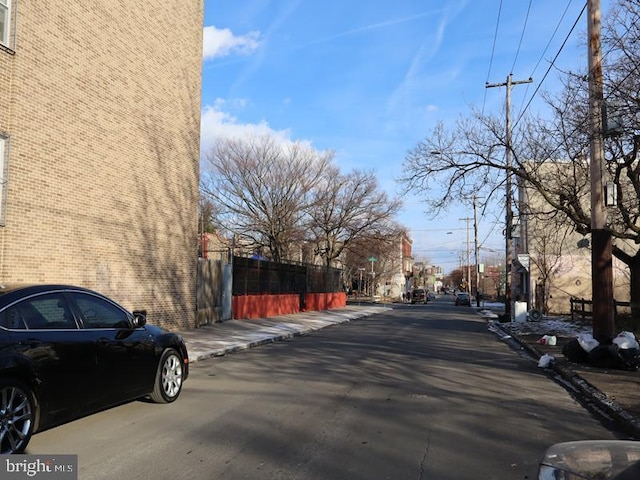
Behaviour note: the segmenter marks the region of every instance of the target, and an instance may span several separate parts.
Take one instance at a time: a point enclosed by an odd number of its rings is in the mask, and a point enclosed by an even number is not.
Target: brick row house
[[[195,321],[202,46],[203,0],[147,0],[142,2],[91,0],[0,0],[0,283],[69,283],[96,289],[130,308],[146,309],[150,321],[172,329],[193,327]]]

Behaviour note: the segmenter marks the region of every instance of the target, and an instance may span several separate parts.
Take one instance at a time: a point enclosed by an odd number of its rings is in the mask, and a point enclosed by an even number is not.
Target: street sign
[[[530,263],[530,258],[529,254],[517,254],[517,259],[520,264],[524,269],[527,273],[529,271]]]
[[[376,262],[377,260],[377,258],[375,257],[371,257],[367,260],[371,262]]]

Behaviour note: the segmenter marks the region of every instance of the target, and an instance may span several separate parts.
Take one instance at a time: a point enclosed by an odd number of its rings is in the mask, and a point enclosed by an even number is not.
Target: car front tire
[[[180,394],[184,378],[184,369],[182,363],[182,359],[176,350],[170,349],[163,353],[159,364],[153,392],[150,396],[155,403],[170,403],[176,400]]]
[[[30,389],[18,382],[3,379],[0,383],[0,454],[5,454],[22,453],[25,449],[30,440],[33,433],[35,414],[35,404],[34,397]]]

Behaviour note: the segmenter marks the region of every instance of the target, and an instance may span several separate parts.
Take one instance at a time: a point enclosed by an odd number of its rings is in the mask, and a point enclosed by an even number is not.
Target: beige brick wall
[[[173,329],[195,326],[196,256],[203,0],[147,0],[143,2],[91,0],[20,0],[15,56],[0,50],[0,98],[10,97],[10,103],[0,99],[0,129],[12,135],[6,227],[0,229],[0,282],[65,282],[90,287],[111,296],[129,308],[146,308],[150,321]]]
[[[531,257],[531,269],[532,289],[541,275],[539,265],[543,265],[552,272],[549,290],[550,297],[548,303],[551,313],[565,314],[570,312],[570,297],[592,300],[591,248],[578,248],[578,241],[586,239],[591,241],[590,235],[577,234],[572,223],[559,224],[545,215],[536,215],[536,212],[553,211],[536,190],[528,187],[526,196],[531,214],[527,215],[528,227],[529,253]],[[613,257],[613,298],[618,301],[629,301],[630,293],[629,269],[625,264]],[[565,170],[571,168],[571,162],[549,162],[545,164],[537,165],[538,173],[544,175],[547,182],[562,181],[569,176]],[[581,200],[583,207],[586,211],[590,211],[590,201],[589,190],[584,190]],[[625,249],[624,242],[619,239],[615,240],[617,247]]]

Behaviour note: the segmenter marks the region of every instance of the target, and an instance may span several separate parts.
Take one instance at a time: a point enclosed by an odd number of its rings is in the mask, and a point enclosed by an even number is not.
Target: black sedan
[[[122,403],[146,397],[157,403],[169,403],[177,399],[188,374],[188,355],[184,342],[179,335],[148,324],[143,312],[130,312],[103,295],[84,288],[62,285],[39,285],[35,286],[0,286],[0,454],[23,452],[33,433],[47,429]]]

